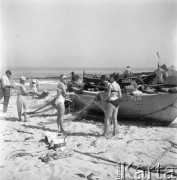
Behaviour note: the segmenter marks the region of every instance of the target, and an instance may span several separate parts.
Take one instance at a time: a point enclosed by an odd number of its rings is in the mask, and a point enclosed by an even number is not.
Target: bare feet
[[[113,131],[113,134],[111,135],[116,136],[116,133],[117,135],[118,131]]]
[[[105,136],[103,137],[108,138],[108,133],[104,132],[101,136]]]
[[[63,130],[62,130],[58,132],[60,133],[59,134],[65,135],[69,133],[68,132]]]
[[[116,136],[116,132],[113,132],[112,135],[115,136]]]

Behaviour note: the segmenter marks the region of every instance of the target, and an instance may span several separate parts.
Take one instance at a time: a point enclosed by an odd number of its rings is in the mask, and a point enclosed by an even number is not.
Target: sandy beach
[[[16,95],[12,94],[10,101],[8,111],[6,114],[2,112],[2,101],[0,107],[0,163],[0,179],[5,180],[38,179],[48,179],[52,180],[59,179],[66,180],[70,179],[107,180],[116,180],[116,176],[119,176],[118,169],[115,162],[120,162],[133,163],[129,170],[133,177],[138,166],[141,165],[146,167],[157,166],[158,162],[162,166],[168,167],[166,166],[174,167],[177,163],[177,140],[176,136],[177,122],[177,118],[169,127],[156,127],[139,125],[127,122],[119,124],[119,131],[115,137],[111,136],[112,126],[110,129],[110,134],[109,139],[99,135],[103,132],[103,122],[96,122],[93,120],[82,119],[78,121],[74,121],[75,114],[71,112],[65,116],[64,127],[67,132],[68,132],[66,146],[62,149],[49,149],[49,145],[45,139],[45,134],[48,132],[57,134],[56,116],[51,116],[45,117],[39,116],[29,117],[29,122],[19,122],[17,118],[16,101]],[[30,112],[53,98],[53,92],[50,92],[49,96],[44,99],[33,99],[28,96],[29,108]],[[58,154],[57,158],[51,160],[47,163],[41,161],[40,157],[43,157],[47,154],[54,154],[54,152]],[[152,179],[157,179],[157,173],[152,173]],[[125,179],[133,179],[128,176],[128,173],[125,173]],[[164,173],[162,173],[160,177],[164,177]],[[175,173],[177,173],[175,168]]]

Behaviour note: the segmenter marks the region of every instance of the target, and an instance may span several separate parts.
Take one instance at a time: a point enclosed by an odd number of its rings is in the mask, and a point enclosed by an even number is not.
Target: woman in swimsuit
[[[73,93],[66,92],[67,87],[67,83],[66,76],[62,74],[60,77],[60,81],[57,87],[57,97],[55,103],[57,110],[58,114],[57,116],[57,120],[58,130],[63,133],[65,132],[63,128],[63,123],[65,111],[65,99],[67,95],[71,95],[75,94]]]
[[[101,79],[104,84],[105,84],[106,90],[103,94],[100,94],[100,98],[103,100],[106,100],[107,104],[106,105],[106,109],[104,121],[105,126],[104,127],[104,131],[103,135],[106,136],[108,135],[108,128],[110,119],[112,116],[113,124],[113,135],[116,135],[117,123],[117,119],[119,104],[119,100],[122,96],[121,91],[119,84],[114,80],[118,77],[115,76],[115,74],[111,74],[113,75],[110,75],[110,84],[106,79],[104,74],[101,78]]]

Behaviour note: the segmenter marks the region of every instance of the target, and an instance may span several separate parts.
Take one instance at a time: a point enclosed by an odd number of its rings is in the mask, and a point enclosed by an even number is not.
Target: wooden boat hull
[[[130,85],[132,81],[136,81],[138,84],[142,84],[142,80],[144,84],[150,84],[156,76],[154,73],[150,72],[147,72],[143,73],[138,73],[130,75],[129,76],[125,78],[124,75],[120,75],[118,80],[117,81],[122,89],[123,88],[126,86]],[[86,74],[83,74],[83,83],[86,84],[90,84],[90,86],[95,85],[97,85],[101,82],[100,78],[95,78],[86,76]],[[140,78],[143,74],[145,77]]]
[[[149,124],[156,125],[154,124],[163,125],[169,125],[177,116],[177,93],[159,93],[157,94],[143,94],[140,96],[136,96],[124,94],[121,100],[119,108],[118,119],[122,119],[143,121]],[[88,109],[91,110],[91,109],[96,111],[101,112],[101,109],[99,107],[99,102],[94,102],[89,105]],[[95,92],[83,91],[82,96],[88,96],[92,97],[97,95],[98,93],[99,92]],[[102,102],[101,106],[105,109],[107,104],[106,100],[105,102]]]

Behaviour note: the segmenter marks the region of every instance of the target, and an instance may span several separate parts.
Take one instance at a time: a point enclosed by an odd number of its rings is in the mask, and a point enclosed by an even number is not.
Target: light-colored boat
[[[145,122],[146,124],[159,125],[168,125],[174,121],[177,116],[177,93],[166,93],[146,94],[144,93],[140,95],[133,95],[123,94],[123,96],[120,102],[118,117],[118,119],[136,120]],[[101,109],[104,110],[107,102],[102,101],[94,101],[93,99],[87,109],[97,110],[95,111],[101,112]],[[81,95],[83,98],[90,99],[90,100],[97,96],[98,92],[83,91]]]
[[[177,86],[177,75],[173,75],[173,76],[166,77],[163,81],[164,84]]]

